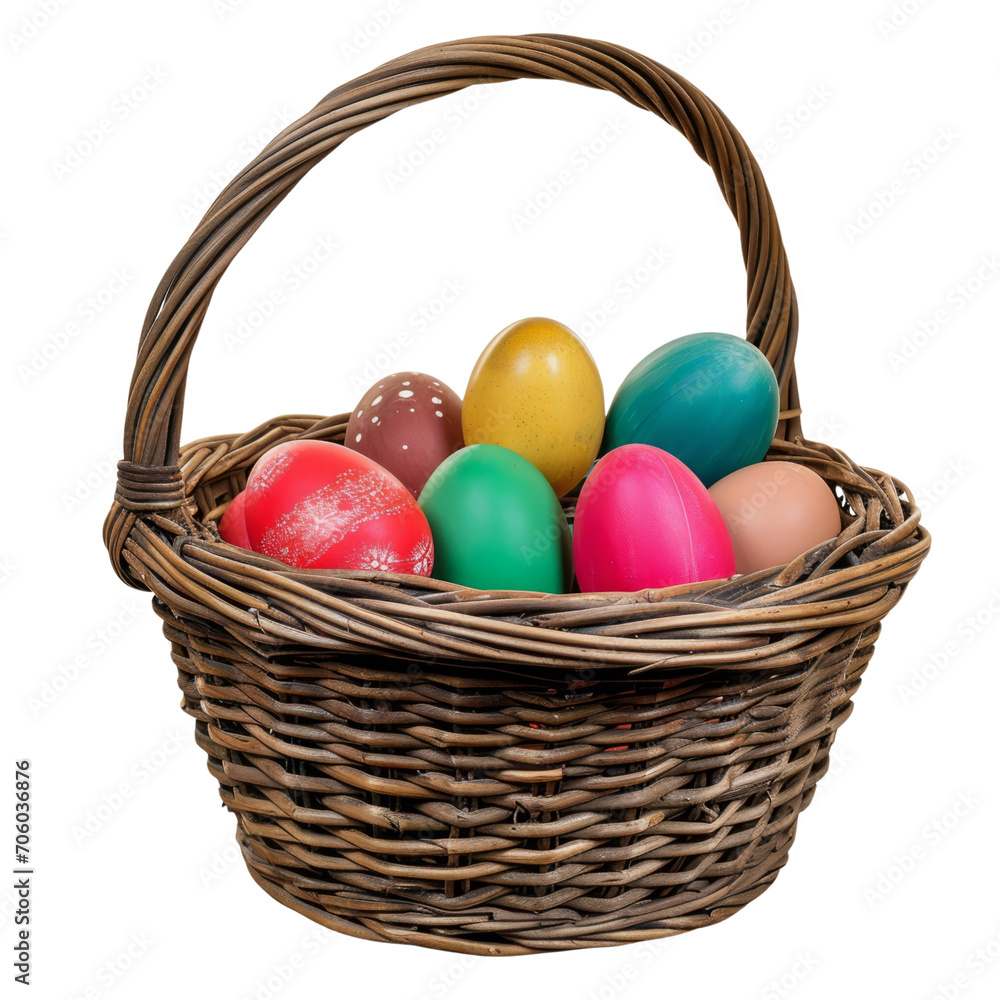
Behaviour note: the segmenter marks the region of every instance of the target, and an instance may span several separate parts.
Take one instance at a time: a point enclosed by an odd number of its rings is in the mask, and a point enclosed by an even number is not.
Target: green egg
[[[522,590],[552,593],[567,592],[572,584],[571,542],[568,524],[556,494],[542,473],[531,462],[505,447],[489,444],[474,444],[452,454],[431,474],[418,499],[432,530],[435,552],[433,577],[481,590]]]
[[[661,448],[682,461],[708,487],[734,470],[762,461],[774,436],[779,412],[779,392],[776,377],[765,356],[745,339],[724,333],[701,333],[678,338],[658,348],[635,366],[616,393],[606,420],[602,454],[624,444],[641,443]]]

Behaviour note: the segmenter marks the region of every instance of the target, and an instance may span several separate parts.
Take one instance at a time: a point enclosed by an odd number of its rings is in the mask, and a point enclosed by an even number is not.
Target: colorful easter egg
[[[471,445],[451,455],[431,475],[418,499],[435,536],[435,578],[482,590],[519,590],[556,593],[567,591],[572,582],[571,541],[567,522],[556,494],[540,471],[521,455],[495,444]]]
[[[219,533],[223,540],[231,544],[250,550],[252,547],[247,533],[244,508],[246,497],[245,491],[241,491],[231,501],[218,524]]]
[[[724,519],[732,540],[737,572],[744,574],[787,564],[808,550],[839,535],[841,530],[840,506],[833,492],[823,479],[809,468],[793,462],[769,461],[739,469],[714,484],[709,490]]]
[[[601,458],[581,489],[574,518],[573,547],[576,572],[582,591],[633,591],[729,577],[735,572],[733,550],[721,513],[697,476],[675,457],[650,445],[632,444],[616,448]]]
[[[246,486],[245,518],[248,537],[254,550],[299,568],[367,570],[429,575],[433,564],[433,542],[426,518],[411,494],[396,478],[367,457],[330,441],[305,440],[280,444],[262,455],[251,472]]]
[[[594,360],[583,342],[567,327],[549,318],[526,318],[507,327],[488,344],[478,360],[471,375],[462,408],[463,437],[467,445],[488,443],[503,446],[523,456],[542,472],[558,496],[563,496],[581,481],[598,453],[604,428],[604,399],[602,383]]]
[[[602,449],[605,453],[627,443],[644,443],[663,449],[682,461],[707,487],[740,467],[762,461],[773,438],[779,413],[779,391],[774,372],[764,355],[745,339],[722,333],[701,333],[678,338],[656,349],[631,370],[616,394],[608,413]]]
[[[453,390],[439,380],[418,372],[404,372],[385,376],[370,388],[352,411],[344,441],[346,446],[372,459],[392,474],[417,498],[432,471],[449,455],[463,446],[462,401]]]

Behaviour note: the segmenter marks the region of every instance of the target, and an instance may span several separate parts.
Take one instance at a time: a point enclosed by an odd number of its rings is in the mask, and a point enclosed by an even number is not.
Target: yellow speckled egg
[[[595,361],[581,339],[563,324],[548,318],[527,318],[508,326],[488,344],[473,369],[462,406],[462,422],[465,445],[489,443],[505,447],[523,456],[540,470],[560,497],[567,493],[582,480],[598,454],[604,429],[605,412],[603,388]]]

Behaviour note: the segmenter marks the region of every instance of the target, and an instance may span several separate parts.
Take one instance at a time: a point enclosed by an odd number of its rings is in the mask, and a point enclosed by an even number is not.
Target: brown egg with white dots
[[[445,458],[464,445],[462,425],[462,400],[452,389],[440,380],[419,372],[404,372],[385,376],[368,390],[352,411],[345,436],[345,445],[371,458],[397,478],[417,497],[430,475]]]

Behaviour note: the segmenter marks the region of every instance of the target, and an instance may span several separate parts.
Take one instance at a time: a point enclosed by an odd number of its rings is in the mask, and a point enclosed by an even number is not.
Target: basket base
[[[394,914],[392,921],[378,911],[379,901],[373,898],[370,914],[363,916],[362,893],[353,901],[290,881],[288,869],[273,868],[256,855],[240,821],[237,839],[252,879],[275,900],[332,931],[367,940],[410,945],[476,956],[510,956],[620,945],[664,938],[721,922],[739,911],[769,887],[787,862],[798,819],[770,841],[740,873],[726,879],[716,879],[717,887],[709,889],[706,880],[648,905],[561,922],[538,928],[538,914],[525,914],[526,928],[520,932],[513,921],[507,919],[492,932],[469,933],[469,924],[476,924],[479,911],[461,910],[448,919],[433,911]],[[814,786],[805,793],[800,808],[805,808],[814,793]],[[344,915],[354,908],[354,915]]]

